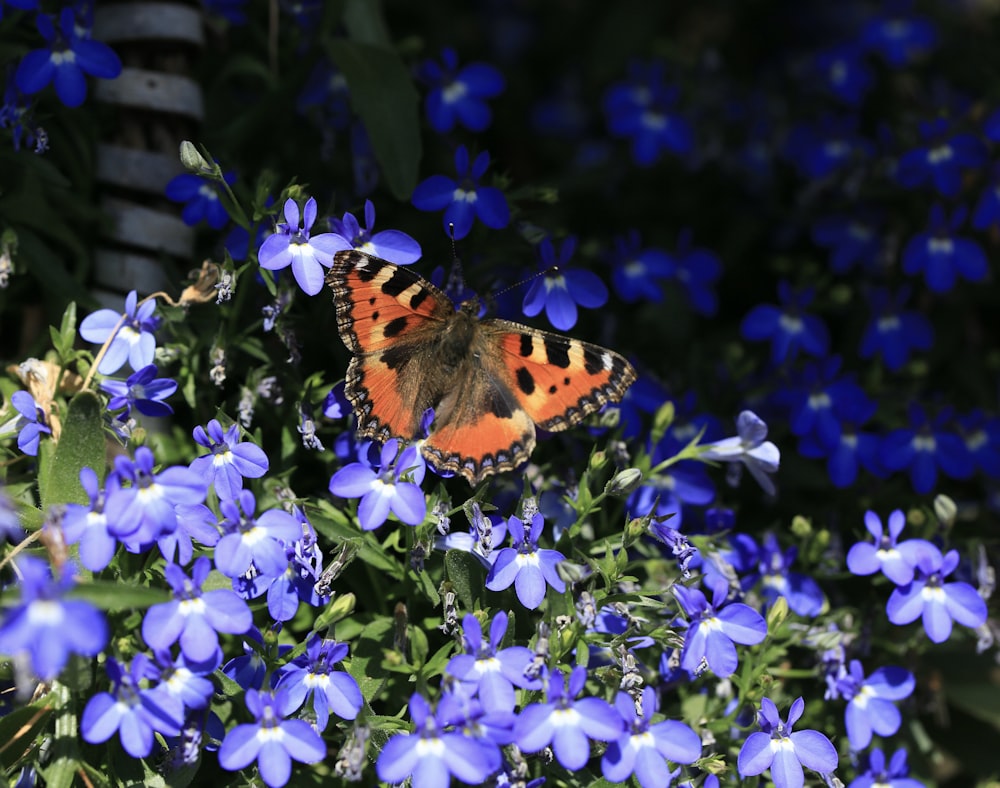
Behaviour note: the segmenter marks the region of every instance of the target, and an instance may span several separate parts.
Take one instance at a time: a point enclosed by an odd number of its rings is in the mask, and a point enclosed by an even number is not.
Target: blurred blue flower
[[[456,52],[450,48],[442,50],[441,63],[430,59],[423,61],[418,70],[419,78],[430,86],[425,103],[425,109],[430,126],[438,133],[448,133],[458,124],[473,132],[481,132],[488,128],[492,119],[492,113],[485,100],[493,98],[502,93],[505,87],[505,81],[500,71],[491,65],[480,62],[470,63],[460,68]]]
[[[348,645],[313,634],[308,640],[305,652],[280,668],[276,675],[276,688],[285,690],[289,697],[289,710],[296,710],[312,699],[311,707],[316,716],[316,728],[322,732],[327,727],[331,711],[341,719],[352,720],[356,718],[364,703],[361,691],[355,679],[348,672],[335,670],[335,665],[348,655]]]
[[[813,224],[811,234],[813,242],[829,250],[831,270],[837,274],[847,274],[856,264],[867,270],[876,267],[883,255],[885,244],[882,222],[875,211],[869,208],[861,208],[849,214],[835,214],[820,219]]]
[[[190,579],[178,565],[169,562],[164,569],[165,580],[172,590],[173,600],[149,607],[143,617],[142,636],[146,643],[155,649],[167,650],[179,640],[181,652],[193,662],[204,662],[221,655],[217,633],[242,634],[249,630],[253,622],[251,612],[245,601],[241,599],[231,590],[223,588],[201,591],[211,569],[211,560],[205,556],[200,556],[193,563]]]
[[[215,691],[215,686],[211,677],[221,664],[221,650],[216,651],[214,658],[201,662],[190,660],[182,653],[173,658],[169,650],[154,650],[155,660],[160,671],[158,689],[180,700],[186,710],[200,710],[208,708]]]
[[[866,511],[864,519],[866,529],[874,539],[874,543],[862,542],[855,543],[850,549],[846,557],[847,567],[852,574],[866,576],[880,571],[896,585],[906,585],[913,580],[915,568],[920,555],[931,543],[922,539],[909,539],[897,544],[898,538],[906,524],[906,519],[902,510],[897,509],[890,513],[888,520],[888,531],[884,533],[881,520],[875,512],[870,510]]]
[[[829,335],[825,325],[821,319],[804,311],[814,298],[815,290],[810,287],[796,293],[786,281],[780,281],[778,291],[781,307],[768,304],[756,305],[744,318],[740,327],[741,336],[752,341],[768,340],[772,343],[771,354],[772,361],[776,364],[794,360],[800,351],[819,357],[825,356],[829,348]]]
[[[920,781],[909,777],[909,769],[907,763],[907,753],[905,749],[898,749],[893,755],[887,766],[883,751],[879,748],[872,748],[862,764],[865,771],[849,784],[847,788],[925,788],[925,784]]]
[[[914,350],[928,351],[932,348],[934,340],[934,330],[929,320],[922,313],[902,309],[910,294],[909,287],[903,287],[894,294],[886,288],[875,287],[868,292],[868,299],[873,315],[865,329],[859,351],[860,356],[867,359],[879,354],[889,371],[897,371],[905,365]]]
[[[248,0],[201,0],[202,6],[208,14],[212,14],[217,15],[227,20],[231,25],[238,26],[244,25],[248,22],[245,10]]]
[[[504,193],[498,188],[479,185],[490,163],[489,152],[482,151],[470,165],[469,154],[465,146],[460,144],[455,152],[454,162],[458,179],[442,175],[434,175],[417,185],[411,197],[412,203],[417,209],[425,211],[444,211],[443,222],[445,233],[451,235],[450,227],[454,224],[454,238],[459,241],[469,233],[476,218],[486,226],[495,229],[506,227],[510,220],[510,212]]]
[[[511,516],[506,524],[514,546],[499,549],[486,580],[486,588],[499,592],[513,585],[519,600],[528,609],[538,609],[545,597],[547,584],[562,594],[566,585],[556,570],[557,565],[565,560],[565,555],[555,550],[538,548],[538,541],[544,526],[544,518],[539,512],[532,517],[530,528],[518,518]]]
[[[18,432],[17,445],[19,450],[30,456],[38,456],[41,434],[51,434],[51,428],[45,424],[45,414],[28,391],[21,390],[13,393],[10,397],[10,403],[18,415],[13,417],[6,422],[0,425],[0,436],[5,436],[14,432]]]
[[[980,168],[988,161],[988,153],[985,145],[979,137],[970,133],[950,134],[950,122],[943,117],[920,123],[920,135],[925,144],[905,153],[900,157],[896,170],[896,177],[899,183],[909,189],[931,182],[942,197],[955,198],[961,190],[963,170]]]
[[[124,313],[110,309],[100,309],[84,318],[79,327],[80,336],[86,341],[102,345],[113,336],[98,366],[98,371],[103,375],[113,375],[128,361],[133,370],[138,371],[153,363],[156,344],[154,333],[160,326],[160,318],[154,316],[156,305],[155,299],[146,300],[138,306],[137,292],[133,290],[126,296]]]
[[[396,457],[400,441],[391,438],[380,448],[372,444],[367,451],[360,452],[360,461],[348,465],[335,472],[330,480],[329,489],[332,494],[342,498],[360,498],[357,515],[362,530],[373,530],[384,524],[391,510],[403,524],[415,526],[423,522],[426,515],[426,501],[421,486],[426,466],[418,460],[419,455],[415,446],[408,446]],[[377,459],[371,455],[377,451]]]
[[[961,435],[969,454],[980,471],[992,479],[1000,478],[1000,418],[988,415],[977,409],[965,415],[957,417]]]
[[[190,469],[205,479],[207,484],[212,485],[220,499],[232,499],[242,490],[244,478],[261,478],[269,469],[269,459],[261,448],[249,441],[240,442],[240,425],[234,424],[224,431],[217,419],[211,419],[206,428],[197,425],[193,432],[194,442],[210,450],[208,454],[201,455],[190,463]]]
[[[660,304],[664,298],[662,282],[674,273],[674,263],[667,253],[657,248],[642,248],[638,230],[631,230],[627,235],[614,238],[615,249],[611,257],[612,269],[612,284],[621,300],[629,304],[644,300]]]
[[[804,177],[818,180],[824,178],[852,164],[856,164],[870,157],[874,152],[874,145],[857,131],[858,118],[852,114],[841,116],[825,115],[818,120],[801,122],[792,129],[785,143],[784,153],[795,165]]]
[[[375,209],[371,200],[366,200],[364,208],[365,228],[361,228],[359,222],[352,213],[345,213],[342,220],[331,218],[329,224],[333,234],[347,242],[347,248],[352,248],[400,265],[407,265],[418,260],[421,255],[421,248],[418,242],[404,232],[396,230],[384,230],[373,234],[372,230],[375,222]]]
[[[573,255],[577,244],[575,236],[568,236],[562,243],[557,253],[551,239],[547,237],[538,245],[539,258],[544,270],[542,274],[534,278],[523,300],[522,311],[528,317],[535,317],[544,310],[549,321],[555,328],[566,331],[577,323],[577,305],[587,308],[598,308],[608,301],[608,290],[597,274],[585,269],[566,267]]]
[[[8,71],[2,103],[0,103],[0,128],[10,129],[14,150],[19,152],[23,144],[33,148],[35,153],[44,153],[48,148],[48,136],[44,129],[34,121],[34,111],[35,101],[26,96],[17,88],[13,72]]]
[[[806,704],[801,697],[797,698],[789,709],[787,722],[783,722],[774,703],[766,697],[761,700],[758,721],[761,731],[749,734],[738,755],[737,767],[741,777],[756,776],[769,769],[776,788],[802,788],[804,781],[803,766],[823,774],[833,773],[838,763],[837,750],[826,736],[815,730],[792,731],[794,724],[802,715]]]
[[[841,490],[854,484],[861,466],[880,479],[889,475],[882,465],[880,457],[881,437],[873,433],[860,431],[859,427],[871,418],[878,409],[878,402],[865,398],[847,400],[837,412],[841,419],[839,440],[831,447],[822,445],[817,437],[810,435],[803,436],[799,443],[799,451],[803,456],[813,458],[826,458],[828,474],[833,485]]]
[[[229,730],[218,751],[219,766],[230,771],[238,771],[257,761],[260,777],[269,788],[279,788],[287,783],[291,774],[292,760],[307,763],[315,763],[326,757],[327,748],[318,732],[304,719],[285,719],[294,709],[291,697],[285,690],[279,689],[271,693],[248,689],[245,695],[246,707],[256,719],[254,723],[240,724]]]
[[[722,264],[717,255],[709,250],[693,247],[691,241],[692,235],[690,229],[684,228],[679,235],[677,249],[672,256],[673,268],[670,276],[681,284],[685,292],[692,310],[704,316],[713,316],[717,313],[718,301],[713,287],[722,274]]]
[[[275,621],[287,621],[294,618],[301,602],[313,607],[325,605],[330,599],[317,593],[316,586],[322,571],[322,554],[315,540],[315,532],[297,505],[293,510],[293,516],[299,523],[304,536],[293,543],[285,543],[285,552],[287,561],[284,571],[275,577],[267,579],[267,598],[268,612]]]
[[[658,711],[658,691],[647,685],[641,695],[641,714],[637,712],[635,699],[623,692],[618,692],[614,707],[627,726],[621,737],[610,742],[601,760],[602,775],[611,783],[625,783],[633,772],[642,788],[666,788],[674,775],[669,769],[666,760],[681,764],[692,764],[702,755],[701,737],[685,723],[667,719],[653,724],[653,717]]]
[[[19,62],[15,76],[16,85],[24,94],[35,94],[53,82],[59,100],[68,107],[79,107],[86,98],[86,75],[112,80],[121,73],[122,63],[113,49],[106,44],[91,39],[88,32],[78,29],[73,7],[65,6],[60,13],[58,31],[48,13],[40,13],[35,17],[39,32],[46,41],[46,47],[29,51]]]
[[[117,547],[117,540],[110,531],[108,521],[104,513],[105,493],[101,487],[96,472],[88,467],[84,467],[79,474],[80,483],[90,501],[89,506],[73,503],[66,504],[66,509],[63,519],[63,533],[68,544],[79,544],[80,561],[84,567],[93,572],[99,572],[109,564]],[[112,474],[107,483],[113,487],[117,485],[117,480]]]
[[[3,6],[6,5],[21,10],[35,10],[38,6],[38,0],[0,0],[0,19],[3,19]]]
[[[729,587],[726,582],[718,580],[711,585],[712,601],[708,601],[704,593],[696,588],[675,584],[672,589],[688,619],[688,629],[684,636],[684,643],[679,666],[697,675],[702,669],[702,663],[718,677],[723,678],[733,675],[738,665],[737,651],[734,644],[753,645],[762,642],[767,635],[767,624],[761,615],[745,604],[728,601]]]
[[[0,545],[7,543],[16,544],[25,538],[25,533],[21,525],[13,502],[0,484]]]
[[[254,566],[257,575],[267,578],[277,577],[285,571],[288,564],[284,545],[293,543],[302,537],[302,528],[292,515],[279,508],[271,509],[255,516],[256,499],[249,490],[241,490],[233,499],[220,501],[219,508],[225,519],[220,523],[224,533],[215,547],[214,558],[216,566],[221,573],[231,578],[238,578]]]
[[[949,220],[941,204],[936,204],[931,208],[928,230],[917,234],[908,241],[902,253],[903,271],[910,275],[923,274],[928,287],[935,293],[946,293],[953,289],[958,278],[978,283],[986,278],[989,270],[986,254],[977,241],[957,235],[957,231],[965,221],[967,210],[962,206],[956,208]]]
[[[609,130],[613,136],[628,138],[631,143],[632,157],[637,164],[644,167],[654,164],[665,150],[683,157],[694,149],[694,132],[687,121],[675,111],[679,90],[665,83],[665,65],[659,61],[646,65],[631,63],[626,81],[612,85],[604,95],[603,106]]]
[[[730,463],[732,468],[741,463],[768,494],[773,495],[776,490],[771,475],[777,472],[780,462],[780,452],[773,442],[766,440],[768,427],[753,411],[745,410],[737,416],[737,435],[710,443],[704,445],[702,457],[706,459]]]
[[[924,409],[915,403],[911,403],[908,412],[910,426],[893,430],[882,439],[881,454],[882,462],[889,471],[908,470],[914,490],[921,494],[931,493],[936,483],[938,470],[953,479],[967,479],[974,473],[975,467],[971,454],[960,436],[946,429],[949,413],[944,411],[934,420],[928,419]]]
[[[258,260],[261,267],[270,270],[279,270],[291,265],[293,275],[300,288],[308,295],[316,295],[322,288],[325,276],[323,269],[332,267],[334,253],[351,249],[351,245],[343,238],[331,232],[310,234],[317,217],[317,205],[314,198],[309,198],[300,217],[299,207],[294,199],[288,198],[284,204],[283,213],[286,222],[277,223],[276,232],[265,239],[258,252]]]
[[[146,417],[163,417],[173,414],[173,407],[162,401],[176,393],[177,382],[168,378],[160,379],[156,377],[158,370],[155,365],[151,364],[135,372],[124,381],[106,379],[100,382],[101,389],[112,396],[106,408],[110,411],[125,409],[117,418],[122,421],[128,420],[133,406]]]
[[[523,751],[529,753],[537,752],[548,746],[552,747],[556,760],[567,770],[577,770],[583,768],[590,758],[590,739],[610,742],[619,740],[626,731],[626,722],[605,700],[595,697],[577,698],[586,683],[587,669],[582,666],[575,666],[566,681],[562,671],[557,668],[550,673],[546,702],[529,704],[518,715],[514,730],[516,744]]]
[[[797,548],[791,547],[782,551],[776,536],[769,532],[764,537],[756,557],[757,569],[743,578],[741,582],[743,590],[750,590],[760,579],[761,585],[761,592],[769,605],[773,605],[778,597],[784,597],[791,611],[803,617],[811,618],[822,612],[826,606],[826,600],[822,590],[813,578],[807,575],[789,570],[797,556]]]
[[[161,673],[144,653],[133,656],[131,665],[127,667],[111,656],[106,662],[106,671],[112,682],[111,692],[98,692],[90,698],[81,717],[80,728],[83,739],[92,744],[102,743],[118,732],[123,749],[134,758],[144,758],[150,755],[156,742],[154,733],[170,736],[179,736],[184,719],[183,702],[160,685],[147,688],[143,686],[147,681],[158,679]]]
[[[928,19],[911,12],[912,2],[894,2],[885,4],[884,12],[875,15],[866,23],[862,31],[860,40],[868,50],[881,56],[890,66],[898,68],[905,66],[931,51],[938,44],[938,35],[936,26]]]
[[[976,230],[989,230],[1000,225],[1000,165],[994,165],[990,174],[990,180],[982,192],[973,212],[972,225]]]
[[[856,752],[866,748],[871,742],[873,732],[883,737],[891,736],[898,731],[902,721],[900,712],[893,702],[905,699],[911,695],[915,687],[915,679],[910,671],[894,666],[880,667],[866,677],[861,664],[858,660],[852,660],[847,674],[837,682],[837,691],[847,702],[845,713],[845,724],[851,748]]]
[[[58,575],[54,576],[48,563],[44,559],[22,554],[16,560],[19,579],[16,585],[20,592],[20,600],[12,606],[4,608],[0,614],[0,651],[9,656],[28,654],[32,672],[41,680],[50,681],[58,677],[72,652],[92,657],[103,649],[108,639],[108,626],[103,614],[83,599],[65,599],[64,595],[76,584],[72,563],[63,564]]]
[[[184,204],[182,219],[188,226],[195,226],[204,220],[212,229],[221,230],[229,220],[229,215],[220,198],[222,188],[216,180],[191,173],[183,173],[174,177],[165,187],[165,195],[171,201]],[[233,184],[237,178],[234,172],[227,172],[223,176],[227,184]]]
[[[318,111],[319,121],[323,127],[341,131],[346,130],[351,122],[350,90],[345,76],[325,58],[321,58],[315,65],[298,96],[296,105],[299,112],[305,114],[315,107]]]
[[[961,582],[943,582],[958,567],[960,560],[957,550],[952,550],[944,555],[932,544],[919,551],[914,579],[909,584],[895,588],[887,604],[887,614],[890,621],[898,626],[908,624],[921,617],[927,635],[935,643],[942,643],[949,639],[953,628],[953,621],[971,628],[978,628],[985,623],[987,616],[986,602],[969,583]]]
[[[798,381],[787,386],[783,393],[789,408],[789,425],[792,433],[801,438],[814,438],[825,451],[832,452],[840,442],[842,429],[841,422],[864,407],[869,400],[864,391],[849,375],[841,375],[841,357],[833,356],[820,362],[810,363],[804,366]]]
[[[816,54],[814,64],[814,71],[819,85],[825,92],[852,107],[857,107],[870,90],[874,79],[872,71],[865,62],[864,53],[860,46],[853,41],[833,46]]]

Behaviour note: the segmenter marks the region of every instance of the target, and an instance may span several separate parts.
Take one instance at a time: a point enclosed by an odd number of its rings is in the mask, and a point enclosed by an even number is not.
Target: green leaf
[[[391,42],[382,11],[382,3],[377,0],[347,0],[344,6],[342,20],[351,40],[356,42],[375,45],[388,48]]]
[[[47,727],[54,712],[53,706],[47,699],[31,705],[20,708],[0,718],[0,742],[7,746],[0,745],[0,768],[10,769],[29,747],[31,743],[42,730]]]
[[[120,582],[94,581],[75,587],[67,596],[76,599],[85,599],[100,609],[111,612],[137,608],[142,609],[170,600],[170,595],[166,590],[162,589],[124,584]]]
[[[70,788],[74,785],[76,773],[81,767],[81,760],[79,750],[79,720],[72,701],[69,688],[58,682],[53,685],[49,697],[59,709],[55,721],[55,734],[52,741],[51,761],[43,774],[47,787]]]
[[[485,570],[476,558],[470,553],[460,550],[448,550],[445,556],[445,569],[458,599],[467,610],[474,610],[482,595],[482,590],[485,586]]]
[[[328,55],[343,73],[349,85],[352,106],[363,121],[387,184],[397,199],[408,200],[416,182],[421,151],[421,141],[419,127],[418,96],[407,68],[395,51],[375,45],[336,38],[327,45]]]
[[[51,473],[40,490],[44,510],[53,504],[74,502],[87,505],[88,498],[79,481],[80,469],[90,466],[103,480],[105,464],[105,444],[102,421],[102,404],[98,396],[92,391],[81,391],[70,402],[60,438],[52,460]]]

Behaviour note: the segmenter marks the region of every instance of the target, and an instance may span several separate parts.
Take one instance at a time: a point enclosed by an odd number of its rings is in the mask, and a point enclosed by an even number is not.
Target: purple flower
[[[157,379],[157,366],[150,364],[133,373],[125,382],[114,380],[103,380],[100,385],[102,390],[112,395],[107,408],[110,411],[125,409],[118,417],[123,422],[129,417],[133,406],[142,414],[151,417],[161,417],[170,415],[174,412],[171,406],[162,401],[173,394],[177,388],[177,383],[169,378]]]
[[[906,585],[913,580],[915,566],[922,550],[934,546],[924,539],[910,539],[897,544],[897,540],[906,523],[905,513],[897,509],[888,516],[888,532],[884,534],[882,523],[878,515],[870,510],[865,513],[865,528],[874,537],[875,543],[859,542],[853,545],[846,556],[847,566],[852,574],[864,576],[880,571],[896,585]]]
[[[179,735],[184,721],[184,707],[179,697],[171,694],[161,685],[150,688],[143,688],[143,682],[159,677],[159,672],[146,655],[137,653],[128,668],[112,657],[107,660],[106,670],[112,681],[112,692],[99,692],[90,698],[81,718],[81,732],[84,740],[92,744],[104,742],[118,731],[123,749],[135,758],[144,758],[152,752],[155,741],[154,731],[170,737]]]
[[[898,749],[893,755],[888,765],[885,761],[885,756],[881,748],[874,748],[868,753],[865,773],[857,777],[849,784],[848,788],[925,788],[924,784],[920,781],[909,777],[909,769],[907,763],[907,753],[905,749]]]
[[[510,220],[510,211],[503,193],[498,188],[482,186],[478,183],[491,163],[488,151],[482,151],[470,165],[469,154],[465,146],[461,145],[456,149],[454,161],[458,180],[442,175],[434,175],[417,185],[412,195],[412,203],[417,209],[425,211],[444,211],[443,223],[445,232],[450,235],[450,227],[454,224],[454,238],[459,241],[468,234],[476,218],[486,226],[495,229],[506,227]]]
[[[541,679],[529,679],[524,672],[534,659],[534,652],[523,646],[511,646],[502,650],[500,646],[508,627],[508,615],[502,610],[496,613],[490,626],[489,640],[484,642],[481,625],[475,616],[467,614],[462,622],[465,653],[453,656],[445,667],[445,672],[466,684],[470,690],[475,689],[486,711],[513,711],[515,704],[514,686],[529,689],[542,689]]]
[[[8,434],[14,431],[18,432],[17,444],[19,449],[27,455],[32,456],[37,456],[39,448],[41,434],[51,434],[51,428],[44,423],[45,415],[30,393],[24,390],[13,393],[10,397],[10,402],[19,415],[0,426],[0,435]]]
[[[277,674],[276,688],[287,691],[290,710],[298,709],[311,698],[318,730],[323,731],[327,726],[331,711],[341,719],[352,720],[356,718],[364,702],[359,686],[351,675],[343,671],[334,670],[334,666],[348,655],[348,645],[324,638],[314,634],[309,639],[305,653],[280,668]]]
[[[375,222],[375,209],[371,200],[366,200],[364,210],[365,228],[361,228],[359,222],[352,213],[345,213],[342,220],[331,218],[329,224],[334,235],[346,242],[346,249],[355,249],[400,265],[408,265],[418,260],[421,255],[421,248],[418,242],[404,232],[396,230],[384,230],[377,233],[371,232]]]
[[[182,219],[188,226],[195,226],[204,220],[213,230],[221,230],[229,220],[229,215],[220,198],[223,187],[217,180],[192,173],[183,173],[174,177],[165,187],[165,196],[171,201],[184,204]],[[231,185],[237,179],[234,172],[226,172],[223,176],[226,183]]]
[[[762,642],[767,635],[767,624],[761,615],[745,604],[739,603],[727,603],[728,585],[723,581],[716,581],[712,587],[712,603],[700,590],[677,584],[673,585],[673,591],[689,620],[689,627],[685,636],[680,665],[683,669],[697,673],[703,661],[711,671],[721,678],[732,675],[739,664],[734,643],[753,645]]]
[[[194,429],[193,436],[196,443],[210,450],[209,454],[201,455],[190,463],[190,469],[213,485],[219,498],[223,500],[230,500],[236,497],[243,488],[243,478],[260,478],[269,470],[269,459],[261,448],[250,442],[239,442],[240,428],[238,424],[234,424],[225,432],[217,419],[211,419],[206,429],[199,426]]]
[[[62,8],[58,31],[47,13],[39,13],[36,17],[36,24],[47,46],[27,53],[18,65],[15,77],[17,88],[26,94],[36,93],[53,82],[59,100],[68,107],[80,107],[86,96],[86,75],[112,80],[121,73],[122,65],[118,55],[108,45],[90,38],[89,31],[78,30],[72,7]]]
[[[302,537],[302,528],[293,516],[280,509],[271,509],[255,517],[256,501],[254,496],[249,490],[242,490],[235,498],[219,502],[220,510],[225,518],[222,523],[224,534],[216,545],[214,556],[216,566],[222,574],[232,578],[237,578],[245,574],[253,565],[259,575],[269,578],[277,577],[287,569],[286,544],[292,544]]]
[[[205,555],[194,561],[190,579],[177,564],[167,564],[164,570],[165,578],[170,586],[174,597],[172,601],[151,606],[146,612],[142,626],[143,639],[153,648],[165,650],[179,640],[181,650],[185,657],[195,662],[204,662],[214,657],[219,650],[218,633],[242,634],[248,631],[253,623],[251,612],[245,601],[228,589],[201,590],[211,570],[211,562]]]
[[[376,765],[379,780],[385,783],[401,783],[409,776],[414,788],[447,788],[452,775],[470,785],[484,784],[488,777],[500,768],[502,759],[495,744],[484,742],[463,732],[445,730],[447,722],[438,719],[432,712],[425,699],[417,693],[410,697],[409,713],[416,730],[409,734],[397,734],[388,740],[379,755]]]
[[[567,683],[560,669],[553,670],[550,676],[546,703],[531,703],[518,716],[514,729],[515,742],[522,751],[530,753],[537,752],[550,745],[558,762],[569,771],[583,768],[590,758],[590,738],[608,742],[619,740],[626,729],[626,722],[605,700],[595,697],[575,698],[583,690],[588,670],[580,665],[572,670]]]
[[[426,99],[425,107],[429,123],[435,131],[442,134],[452,131],[456,123],[473,132],[480,132],[488,128],[492,119],[491,111],[485,100],[499,95],[505,88],[504,76],[495,68],[485,63],[475,62],[459,68],[457,55],[453,49],[447,48],[442,51],[442,64],[428,59],[420,66],[419,77],[431,86]]]
[[[551,324],[561,330],[568,330],[577,323],[577,305],[589,308],[598,308],[608,301],[608,288],[594,272],[583,269],[565,267],[571,259],[577,243],[575,236],[569,236],[563,241],[558,254],[550,238],[545,238],[539,245],[538,250],[544,273],[534,278],[524,298],[522,309],[525,315],[531,317],[538,315],[544,309]]]
[[[137,308],[137,293],[133,290],[127,295],[124,314],[111,309],[103,309],[90,314],[81,322],[79,331],[82,338],[88,342],[104,344],[113,336],[97,369],[103,375],[115,374],[127,360],[134,370],[140,370],[152,364],[156,345],[153,333],[160,326],[160,319],[154,316],[156,301],[150,298]]]
[[[894,590],[887,604],[887,612],[890,622],[899,625],[909,624],[921,616],[927,636],[935,643],[945,642],[950,637],[954,622],[972,628],[978,628],[986,622],[987,606],[983,599],[970,584],[963,582],[944,582],[945,578],[957,568],[960,560],[957,550],[952,550],[944,555],[933,545],[929,545],[919,552],[912,582]]]
[[[641,714],[637,712],[636,703],[627,693],[619,692],[614,707],[628,727],[621,737],[611,742],[601,760],[602,773],[609,782],[625,783],[633,772],[642,788],[668,788],[673,776],[665,760],[681,764],[691,764],[700,757],[702,749],[701,738],[687,725],[678,721],[666,720],[653,724],[653,716],[658,710],[657,691],[648,685],[641,695]]]
[[[292,760],[307,763],[315,763],[326,757],[326,746],[318,733],[307,721],[300,719],[285,719],[295,708],[286,690],[279,689],[267,694],[250,688],[245,695],[246,706],[256,719],[254,723],[237,725],[228,732],[218,751],[219,764],[226,770],[235,771],[242,769],[257,761],[260,778],[271,788],[283,787],[290,778]]]
[[[62,597],[76,584],[71,564],[64,564],[61,573],[55,578],[46,560],[24,554],[15,560],[19,575],[20,601],[12,607],[6,608],[0,621],[0,653],[16,655],[26,652],[30,659],[32,669],[39,678],[48,681],[57,678],[72,652],[92,657],[99,653],[108,641],[108,627],[104,616],[88,602],[81,600],[67,600]]]
[[[845,713],[845,723],[852,750],[859,751],[870,745],[873,732],[883,737],[891,736],[897,732],[901,724],[901,714],[893,702],[908,698],[916,687],[913,675],[903,668],[892,666],[879,668],[866,678],[861,663],[857,660],[852,660],[847,674],[836,683],[836,690],[848,701]]]
[[[928,351],[933,347],[934,333],[932,325],[922,313],[902,309],[909,296],[909,288],[903,287],[894,296],[888,289],[874,288],[869,294],[869,301],[872,311],[872,317],[865,330],[859,352],[861,358],[870,358],[876,354],[881,356],[889,371],[897,371],[903,367],[913,350]]]
[[[538,548],[537,543],[544,525],[544,518],[539,512],[533,516],[529,529],[519,518],[513,516],[508,519],[508,529],[511,535],[513,546],[498,551],[486,580],[486,587],[493,591],[500,591],[514,585],[518,599],[528,609],[537,609],[544,599],[547,584],[561,593],[565,590],[565,584],[555,568],[566,558],[563,554],[555,550]]]
[[[258,260],[261,267],[270,270],[279,270],[291,265],[293,275],[300,288],[308,295],[315,295],[321,290],[324,280],[324,267],[331,268],[334,253],[352,248],[343,238],[330,232],[311,235],[311,229],[317,218],[317,204],[314,198],[309,198],[300,218],[299,205],[291,198],[287,198],[284,207],[285,222],[278,224],[275,233],[265,239],[258,252]]]
[[[391,439],[381,447],[377,464],[371,461],[370,454],[376,449],[373,445],[368,451],[360,453],[361,461],[350,464],[340,469],[331,477],[329,489],[332,494],[344,498],[361,498],[357,514],[362,530],[374,530],[383,524],[391,511],[403,523],[413,526],[420,524],[426,516],[426,503],[424,494],[419,485],[423,478],[425,466],[418,459],[419,455],[414,446],[405,447],[397,460],[398,439]],[[402,481],[403,475],[411,472],[413,481]]]
[[[752,411],[746,410],[741,412],[737,418],[737,436],[723,439],[705,445],[702,457],[706,459],[732,463],[742,463],[768,495],[774,495],[776,491],[770,475],[777,471],[780,463],[780,452],[774,443],[765,440],[767,433],[767,425]]]
[[[25,533],[21,525],[13,502],[0,485],[0,545],[9,542],[15,545],[25,538]]]
[[[110,530],[108,520],[104,513],[105,493],[101,488],[97,475],[93,469],[86,467],[81,469],[79,477],[81,485],[90,500],[89,506],[72,503],[67,504],[63,520],[63,531],[67,544],[79,544],[79,552],[80,560],[84,567],[93,572],[99,572],[109,564],[115,552],[118,543],[114,535]],[[109,480],[109,486],[117,487],[117,480],[113,475]]]
[[[928,287],[935,293],[945,293],[951,291],[959,278],[974,282],[985,280],[990,269],[985,252],[977,241],[960,236],[955,233],[964,222],[967,211],[960,205],[948,219],[941,204],[935,204],[931,209],[929,230],[919,233],[909,240],[902,252],[903,270],[910,275],[923,274]]]
[[[829,346],[829,336],[826,326],[819,318],[804,311],[815,295],[811,287],[796,295],[786,281],[779,282],[779,297],[782,303],[781,307],[768,304],[754,306],[742,321],[740,330],[743,337],[752,341],[769,340],[772,344],[771,359],[776,364],[794,360],[800,350],[812,356],[823,357],[827,354]]]
[[[805,707],[804,700],[800,697],[793,702],[789,710],[787,723],[783,723],[773,702],[767,698],[762,699],[757,721],[762,731],[750,734],[738,754],[738,772],[743,777],[758,775],[769,769],[776,788],[801,788],[804,784],[803,766],[823,774],[831,773],[836,769],[838,761],[837,751],[826,736],[815,730],[792,731],[793,724],[801,717]]]

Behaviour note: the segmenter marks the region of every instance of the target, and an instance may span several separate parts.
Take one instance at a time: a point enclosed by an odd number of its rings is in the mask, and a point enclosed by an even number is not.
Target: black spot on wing
[[[383,330],[383,336],[386,338],[391,338],[399,334],[404,331],[407,325],[407,318],[403,316],[400,316],[388,322]]]
[[[380,312],[376,310],[375,312],[374,310],[371,316],[371,320],[374,322],[377,322],[379,318],[380,314]]]
[[[414,294],[410,300],[410,308],[414,310],[418,309],[421,303],[429,297],[430,291],[425,288],[421,288],[418,292]]]
[[[379,358],[389,369],[399,369],[405,366],[413,356],[412,350],[408,347],[402,347],[397,344],[390,346],[383,350]]]
[[[516,373],[516,379],[519,389],[526,395],[531,395],[535,389],[535,381],[529,370],[524,367],[520,367]]]
[[[351,261],[354,266],[354,270],[362,282],[369,282],[375,279],[384,266],[383,262],[374,258],[364,257],[360,255],[351,256]]]
[[[601,354],[595,348],[585,345],[583,347],[584,365],[587,373],[593,375],[603,371],[604,367],[604,362]]]
[[[568,351],[568,345],[563,341],[556,339],[546,337],[544,341],[544,346],[548,363],[564,369],[570,367],[570,361]]]
[[[396,297],[408,288],[416,281],[414,273],[405,269],[400,268],[393,272],[392,276],[382,284],[381,289],[384,294],[392,297]]]
[[[520,334],[520,341],[519,354],[523,357],[527,357],[531,355],[533,351],[533,338],[531,334],[525,333]]]
[[[490,387],[487,394],[486,406],[489,412],[496,417],[502,419],[510,419],[513,415],[513,411],[506,397],[504,397],[500,391],[495,388]]]

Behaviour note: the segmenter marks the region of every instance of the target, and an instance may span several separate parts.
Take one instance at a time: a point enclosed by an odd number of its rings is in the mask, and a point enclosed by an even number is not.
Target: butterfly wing
[[[326,281],[334,292],[339,334],[354,356],[347,370],[345,391],[358,419],[358,436],[383,440],[396,436],[409,440],[417,436],[423,411],[433,405],[435,384],[428,378],[434,373],[424,358],[429,341],[454,314],[454,308],[445,294],[413,271],[355,250],[338,252]]]
[[[494,339],[501,351],[506,380],[521,406],[538,426],[549,431],[561,431],[579,423],[588,415],[597,411],[605,404],[619,401],[636,377],[633,367],[619,354],[599,346],[503,320],[483,321],[483,330]]]

